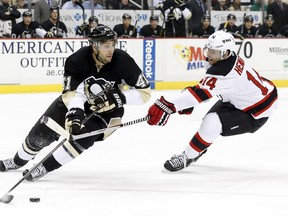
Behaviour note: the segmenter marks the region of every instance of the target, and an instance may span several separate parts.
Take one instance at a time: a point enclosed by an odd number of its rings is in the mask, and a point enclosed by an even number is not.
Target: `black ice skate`
[[[42,163],[41,165],[40,165],[32,172],[26,177],[26,180],[29,181],[33,182],[41,178],[47,174],[48,172],[44,166],[43,165]],[[23,176],[25,176],[29,171],[27,168],[23,173]]]
[[[0,171],[3,172],[11,170],[16,170],[20,168],[21,167],[23,166],[20,166],[15,163],[13,158],[8,158],[10,159],[2,160],[0,162]]]
[[[192,163],[196,162],[202,155],[206,153],[207,149],[204,150],[204,151],[199,154],[196,158],[190,159],[188,158],[184,152],[181,154],[172,156],[172,158],[171,159],[166,161],[164,165],[165,169],[171,172],[176,172],[181,170],[187,167]]]

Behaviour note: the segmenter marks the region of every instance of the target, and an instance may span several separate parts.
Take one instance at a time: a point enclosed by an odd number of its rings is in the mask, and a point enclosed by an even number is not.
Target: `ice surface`
[[[287,125],[288,89],[282,88],[279,92],[279,107],[264,127],[254,134],[248,134],[231,137],[219,137],[204,156],[196,163],[180,173],[172,174],[162,172],[164,162],[174,154],[182,152],[200,125],[202,118],[214,101],[196,107],[193,114],[189,116],[172,115],[166,127],[151,127],[146,122],[120,129],[105,141],[97,143],[91,148],[73,161],[35,183],[23,182],[11,193],[15,196],[10,204],[0,203],[0,214],[5,216],[16,215],[26,216],[30,215],[49,216],[53,215],[118,216],[163,216],[186,215],[209,216],[213,215],[230,216],[249,216],[253,215],[266,216],[287,216],[288,190],[288,158]],[[14,155],[32,126],[59,93],[42,93],[40,94],[14,94],[0,95],[1,106],[0,111],[0,133],[1,137],[0,148],[0,158],[5,159]],[[36,158],[27,165],[19,170],[6,173],[0,173],[0,197],[4,194],[22,178],[21,172],[41,160],[57,143],[53,143],[39,154]],[[153,91],[151,100],[145,106],[126,106],[125,122],[146,116],[147,108],[161,95],[172,95],[179,91]],[[38,197],[42,200],[38,203],[29,203],[29,197]]]

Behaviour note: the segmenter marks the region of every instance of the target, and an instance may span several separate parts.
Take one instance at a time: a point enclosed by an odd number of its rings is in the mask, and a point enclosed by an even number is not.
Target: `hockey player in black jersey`
[[[150,16],[150,24],[145,25],[141,28],[139,33],[139,37],[145,37],[143,38],[150,37],[163,37],[163,30],[161,26],[159,24],[158,26],[159,20],[158,16],[154,15],[152,16]]]
[[[80,37],[83,38],[87,38],[88,36],[94,28],[98,25],[99,21],[97,17],[95,16],[91,16],[90,18],[89,16],[88,22],[89,23],[85,22],[81,25],[77,27],[75,35],[78,39]]]
[[[122,23],[120,24],[115,25],[113,29],[117,34],[119,38],[137,38],[137,27],[131,24],[131,22],[132,18],[130,14],[126,13],[124,13],[122,17]]]
[[[210,25],[211,21],[211,19],[209,15],[204,15],[201,21],[201,23],[193,27],[192,32],[192,37],[197,38],[207,38],[216,31],[214,27]]]
[[[50,8],[50,18],[42,23],[41,25],[44,30],[53,34],[54,38],[67,38],[67,29],[66,24],[59,20],[59,8],[58,6],[54,6]]]
[[[99,25],[90,33],[88,40],[90,45],[82,48],[68,57],[65,64],[63,92],[48,108],[43,115],[51,118],[72,134],[79,134],[89,132],[107,127],[111,121],[117,124],[121,124],[121,119],[124,114],[124,109],[123,105],[140,105],[146,103],[150,98],[150,85],[141,70],[135,62],[133,58],[123,51],[115,48],[117,41],[117,34],[107,26]],[[26,164],[33,158],[46,146],[59,139],[59,135],[40,122],[41,117],[33,127],[15,155],[15,156],[9,159],[0,161],[0,171],[5,171],[18,169]],[[94,142],[103,140],[111,134],[111,130],[102,134],[86,138],[71,142],[67,141],[59,148],[33,172],[26,178],[31,182],[58,168],[72,160],[79,155],[85,150],[92,146]],[[80,123],[95,110],[97,112],[83,125]]]
[[[53,36],[53,34],[44,30],[37,21],[32,21],[32,13],[28,11],[26,11],[22,13],[23,21],[14,25],[12,29],[12,33],[11,37],[14,38],[52,38]]]
[[[274,25],[273,27],[274,21],[274,19],[272,14],[268,14],[265,18],[265,20],[264,24],[259,27],[257,31],[256,36],[258,38],[276,38],[278,34],[278,31],[276,27]]]
[[[257,28],[254,26],[253,25],[254,19],[252,15],[246,15],[244,19],[244,23],[239,26],[238,25],[238,30],[239,34],[243,36],[245,38],[254,38],[256,36]]]

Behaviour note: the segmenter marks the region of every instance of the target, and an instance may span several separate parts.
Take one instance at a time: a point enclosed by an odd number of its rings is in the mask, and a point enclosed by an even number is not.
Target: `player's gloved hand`
[[[173,103],[171,103],[165,100],[163,96],[161,96],[161,98],[157,100],[156,101],[149,109],[148,112],[148,118],[149,116],[148,124],[153,125],[164,126],[167,122],[171,114],[175,113],[176,111],[176,109]]]
[[[117,88],[116,88],[104,92],[104,93],[99,95],[95,98],[94,103],[95,105],[91,107],[98,110],[96,111],[99,113],[101,113],[111,111],[112,111],[117,108],[123,107],[124,104],[126,104],[126,99],[123,93]]]
[[[192,113],[194,109],[194,107],[189,107],[191,108],[182,109],[184,110],[180,110],[177,112],[181,115],[188,115],[192,114]]]
[[[178,7],[179,7],[182,12],[184,10],[186,5],[185,1],[181,0],[174,0],[174,2],[177,6]]]
[[[79,134],[81,129],[82,123],[82,122],[84,119],[84,110],[83,110],[79,108],[71,108],[66,114],[65,125],[65,129],[71,133],[72,134]]]
[[[44,37],[45,38],[53,38],[54,36],[55,35],[51,32],[47,32]]]

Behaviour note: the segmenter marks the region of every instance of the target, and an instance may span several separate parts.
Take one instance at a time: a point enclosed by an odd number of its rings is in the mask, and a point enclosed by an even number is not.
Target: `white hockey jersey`
[[[228,59],[220,61],[217,64],[213,65],[207,70],[205,75],[198,85],[194,86],[188,87],[179,95],[175,98],[167,101],[173,102],[177,110],[181,110],[187,108],[192,107],[217,95],[223,102],[229,102],[235,106],[238,109],[251,114],[256,119],[270,116],[277,103],[277,90],[272,82],[262,77],[249,65],[240,57],[233,53]]]

